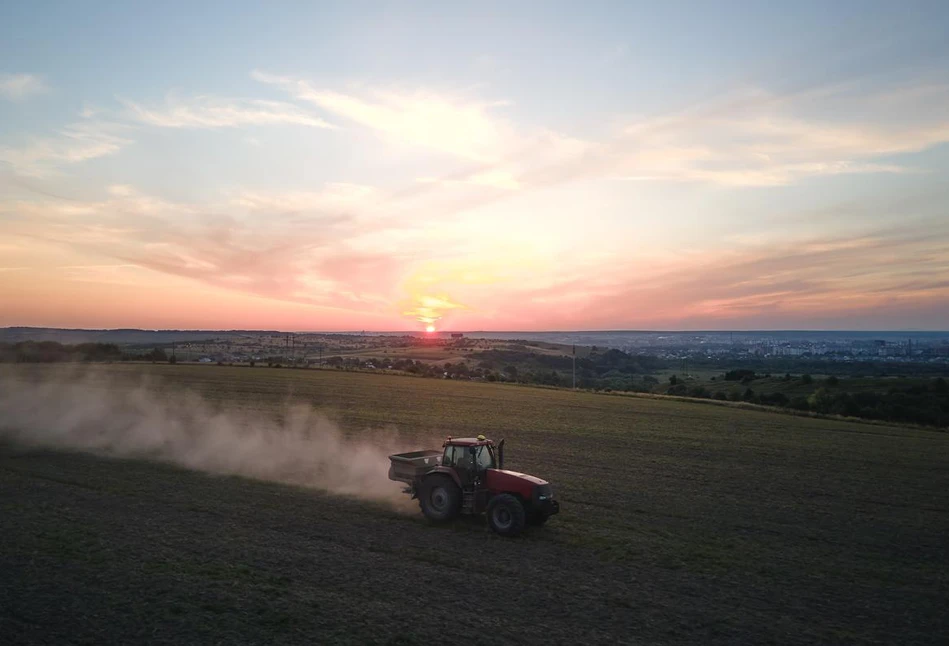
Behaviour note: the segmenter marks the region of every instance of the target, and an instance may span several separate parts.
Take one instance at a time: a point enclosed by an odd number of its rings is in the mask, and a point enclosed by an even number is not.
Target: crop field
[[[570,356],[572,351],[571,346],[539,342],[531,342],[528,347],[519,342],[500,341],[480,339],[469,339],[455,343],[447,343],[441,339],[433,339],[434,343],[428,343],[423,338],[420,344],[406,347],[392,347],[388,345],[370,346],[344,351],[325,354],[337,354],[348,357],[357,357],[365,359],[411,359],[429,363],[455,362],[464,360],[475,361],[480,360],[480,353],[487,351],[528,351],[537,355],[560,356]],[[590,347],[576,347],[577,358],[589,357]]]
[[[0,636],[3,643],[288,643],[419,644],[440,641],[471,643],[857,643],[946,643],[949,630],[949,433],[825,420],[690,402],[341,371],[140,364],[92,368],[119,384],[137,384],[146,377],[150,388],[173,403],[182,391],[193,391],[228,415],[281,419],[288,403],[305,403],[327,415],[350,438],[370,440],[380,431],[406,448],[435,448],[445,435],[506,438],[506,467],[550,479],[562,504],[562,514],[512,540],[493,535],[482,519],[464,519],[445,526],[430,525],[412,505],[330,494],[315,488],[185,469],[174,464],[33,447],[8,438],[0,442]],[[42,380],[67,370],[61,365],[16,368],[17,378]]]

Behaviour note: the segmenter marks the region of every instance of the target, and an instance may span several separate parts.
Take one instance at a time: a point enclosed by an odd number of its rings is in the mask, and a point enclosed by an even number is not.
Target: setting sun
[[[312,2],[277,12],[267,6],[188,15],[186,31],[171,27],[175,11],[157,3],[60,3],[54,15],[29,1],[0,23],[0,317],[0,327],[411,331],[429,336],[456,330],[944,330],[949,312],[949,226],[942,187],[949,161],[949,78],[936,61],[949,56],[949,43],[938,26],[948,1],[914,13],[893,2],[860,16],[888,34],[885,47],[856,27],[844,46],[833,27],[852,18],[848,3],[760,3],[761,10],[728,12],[694,0],[680,19],[622,2],[537,16],[517,3],[499,3],[497,14],[479,4],[429,3],[445,10],[400,9],[397,29],[384,16],[341,1],[337,12]],[[571,52],[555,65],[546,54],[554,33],[569,39]],[[656,36],[672,19],[679,39],[655,56]],[[83,37],[96,44],[81,57],[69,56]],[[243,56],[200,59],[206,51],[241,51]],[[137,75],[127,70],[138,59],[155,62]],[[495,21],[511,27],[484,43]],[[864,43],[879,53],[850,60]],[[775,58],[761,68],[761,43]],[[738,35],[721,48],[722,29]],[[815,33],[805,46],[795,29]],[[144,34],[131,42],[113,35]],[[652,77],[677,81],[656,87]]]

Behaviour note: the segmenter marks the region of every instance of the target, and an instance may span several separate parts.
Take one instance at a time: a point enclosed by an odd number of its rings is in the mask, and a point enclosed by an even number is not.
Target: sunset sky
[[[405,3],[4,2],[0,8],[0,326],[422,330],[660,329],[948,329],[949,310],[949,2],[825,2]]]

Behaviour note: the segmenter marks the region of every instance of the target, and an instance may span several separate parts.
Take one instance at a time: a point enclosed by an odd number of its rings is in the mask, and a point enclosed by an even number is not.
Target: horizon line
[[[148,328],[125,327],[105,328],[73,328],[23,325],[0,327],[0,331],[7,330],[39,330],[97,332],[114,332],[127,331],[150,332],[246,332],[292,334],[329,334],[352,335],[377,334],[444,334],[453,333],[476,334],[588,334],[624,333],[643,334],[695,334],[718,333],[836,333],[855,332],[863,334],[881,333],[892,334],[904,333],[949,334],[949,330],[941,329],[861,329],[839,328],[738,328],[712,329],[629,329],[617,328],[605,329],[501,330],[484,330],[446,329],[429,332],[422,330],[372,330],[368,329],[326,330],[287,330],[256,328]]]

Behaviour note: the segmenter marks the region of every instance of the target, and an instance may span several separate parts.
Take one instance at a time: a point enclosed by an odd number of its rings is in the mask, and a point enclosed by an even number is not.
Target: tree
[[[678,379],[676,375],[672,375],[669,379],[669,382],[671,386],[675,386],[677,385],[679,380]]]
[[[169,359],[163,349],[159,348],[154,348],[153,350],[145,355],[144,356],[145,359],[153,361],[166,361]]]
[[[832,406],[835,398],[824,388],[820,388],[808,398],[808,404],[811,409],[823,413],[830,412]]]
[[[766,405],[783,406],[787,406],[789,401],[786,395],[779,392],[777,393],[759,395],[759,402]]]
[[[792,398],[788,405],[790,408],[798,410],[809,410],[809,405],[808,398],[801,396],[796,397]]]
[[[695,398],[711,398],[711,393],[707,389],[702,386],[694,386],[688,389],[688,396]]]
[[[503,371],[511,380],[516,381],[518,377],[518,370],[516,366],[512,365],[508,365],[504,367]]]
[[[560,384],[560,380],[559,375],[556,371],[550,371],[549,373],[545,373],[540,376],[541,384],[547,385],[556,386]]]
[[[806,374],[802,375],[801,380],[802,384],[808,385],[813,383],[813,379],[810,374]]]

